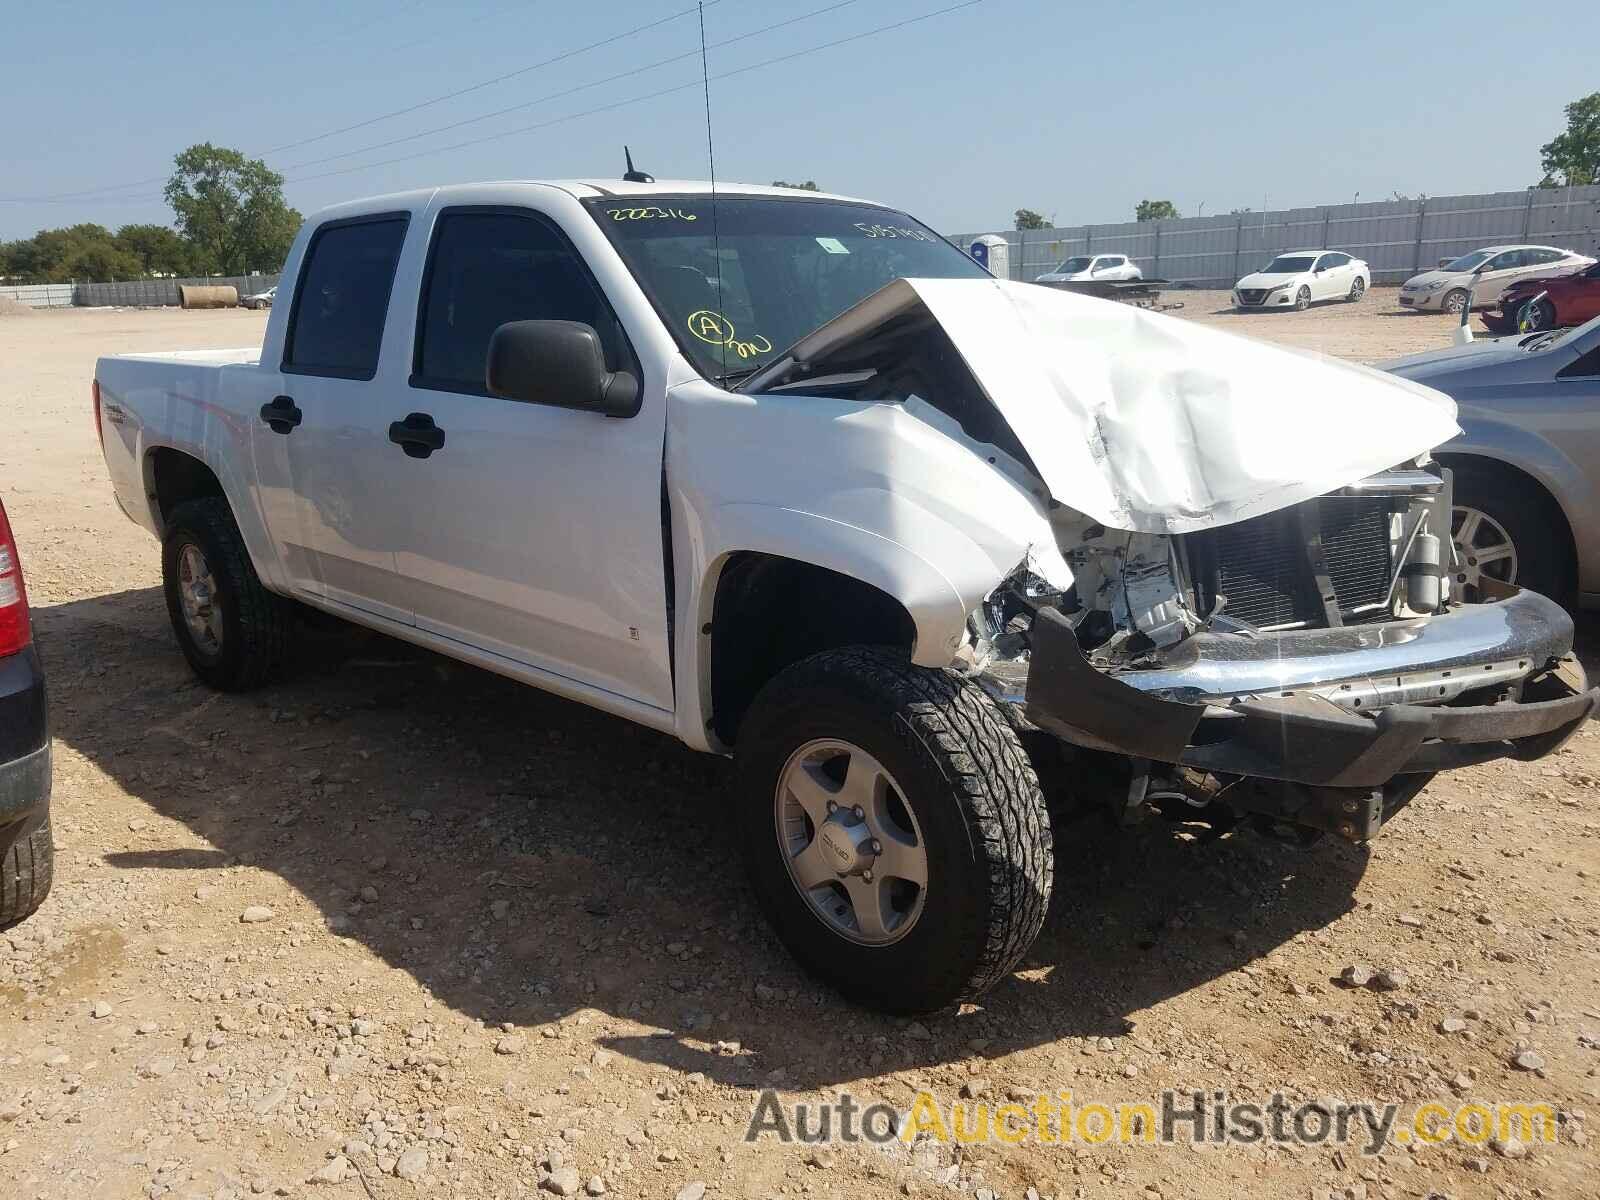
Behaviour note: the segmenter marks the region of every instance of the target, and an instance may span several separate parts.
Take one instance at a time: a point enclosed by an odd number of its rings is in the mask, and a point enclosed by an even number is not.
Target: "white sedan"
[[[1320,250],[1282,252],[1262,270],[1243,277],[1233,288],[1232,301],[1235,309],[1284,308],[1305,309],[1315,302],[1329,300],[1359,301],[1370,287],[1371,273],[1368,263],[1341,252]]]
[[[1062,262],[1051,271],[1036,277],[1035,283],[1046,284],[1092,281],[1138,281],[1143,279],[1142,270],[1125,254],[1101,254],[1072,257]]]

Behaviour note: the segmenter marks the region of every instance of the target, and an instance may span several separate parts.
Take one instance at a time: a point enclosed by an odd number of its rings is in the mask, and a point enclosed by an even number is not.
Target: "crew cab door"
[[[642,374],[627,335],[588,266],[554,218],[531,206],[443,206],[434,211],[415,318],[415,341],[409,380],[389,394],[388,421],[431,425],[441,433],[437,445],[391,446],[408,477],[402,500],[411,520],[396,562],[418,629],[663,710],[672,709],[663,519],[664,390]],[[640,413],[630,419],[496,398],[484,386],[489,339],[500,325],[517,320],[573,320],[596,328],[612,369],[629,369],[643,382],[644,398]]]
[[[395,573],[395,549],[406,534],[403,516],[396,502],[395,448],[385,438],[389,412],[381,351],[396,271],[410,216],[402,212],[331,221],[314,231],[300,265],[278,371],[263,370],[246,407],[262,509],[271,538],[293,591],[408,624],[411,616]]]

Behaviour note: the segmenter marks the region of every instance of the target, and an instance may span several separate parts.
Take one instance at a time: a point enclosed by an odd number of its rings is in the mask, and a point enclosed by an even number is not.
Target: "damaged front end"
[[[1157,808],[1185,819],[1203,815],[1226,824],[1246,813],[1259,824],[1366,840],[1437,771],[1507,756],[1531,760],[1555,750],[1589,717],[1597,702],[1571,652],[1572,621],[1557,603],[1512,587],[1489,603],[1463,603],[1449,596],[1449,474],[1432,465],[1406,467],[1246,522],[1172,537],[1118,533],[1092,523],[1068,525],[1083,541],[1064,553],[1076,577],[1068,592],[1046,592],[1025,572],[1006,581],[974,617],[977,677],[997,699],[1021,707],[1028,721],[1082,749],[1125,756],[1134,763],[1119,810],[1130,819]]]
[[[964,446],[1035,502],[1028,555],[975,608],[955,664],[1033,725],[1121,772],[1120,816],[1131,820],[1157,808],[1222,824],[1246,814],[1265,828],[1366,840],[1437,771],[1501,757],[1536,758],[1559,747],[1598,703],[1572,654],[1573,622],[1556,602],[1512,587],[1473,604],[1451,594],[1451,480],[1428,454],[1459,432],[1448,396],[1353,364],[1292,352],[1132,308],[1003,281],[898,280],[818,330],[750,379],[747,391],[800,391],[894,404]]]

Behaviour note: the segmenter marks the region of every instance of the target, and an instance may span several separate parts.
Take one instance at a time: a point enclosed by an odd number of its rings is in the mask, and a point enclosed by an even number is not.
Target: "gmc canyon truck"
[[[856,1002],[911,1013],[979,994],[1013,969],[1041,928],[1053,882],[1050,799],[1095,800],[1125,824],[1153,815],[1302,837],[1369,838],[1440,769],[1553,751],[1597,703],[1571,653],[1572,622],[1555,602],[1508,586],[1471,605],[1449,593],[1451,485],[1428,451],[1457,432],[1451,401],[1419,385],[1115,304],[998,280],[910,215],[853,199],[747,186],[603,181],[451,185],[327,209],[299,232],[259,349],[103,357],[92,391],[108,469],[121,508],[160,540],[171,626],[196,675],[219,690],[251,689],[274,676],[304,604],[624,717],[736,761],[727,811],[763,909],[800,962]]]

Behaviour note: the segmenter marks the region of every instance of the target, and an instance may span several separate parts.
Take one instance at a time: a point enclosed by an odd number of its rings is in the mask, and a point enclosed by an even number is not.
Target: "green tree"
[[[1044,215],[1036,211],[1024,208],[1015,209],[1014,220],[1014,227],[1018,230],[1035,230],[1049,228],[1049,223]]]
[[[774,180],[771,186],[799,190],[816,192],[821,190],[814,180],[808,180],[804,182],[792,182],[781,180]]]
[[[65,228],[39,231],[32,238],[9,243],[0,252],[0,273],[26,283],[122,280],[138,278],[143,273],[139,260],[121,248],[109,230],[97,224],[86,223]]]
[[[1152,200],[1146,199],[1140,201],[1136,208],[1136,221],[1141,222],[1152,221],[1175,218],[1179,216],[1178,208],[1169,200]]]
[[[1565,105],[1566,129],[1540,148],[1542,169],[1545,173],[1539,187],[1586,185],[1600,182],[1600,91]]]
[[[285,202],[282,191],[283,177],[269,169],[262,160],[248,159],[237,150],[205,143],[189,147],[175,157],[175,170],[165,189],[165,197],[176,215],[178,228],[196,255],[195,267],[225,274],[241,274],[249,270],[277,271],[281,266],[303,217]]]
[[[192,273],[193,254],[190,247],[177,232],[166,226],[151,224],[128,224],[120,227],[115,236],[116,245],[139,261],[142,274],[149,276],[178,276]]]

